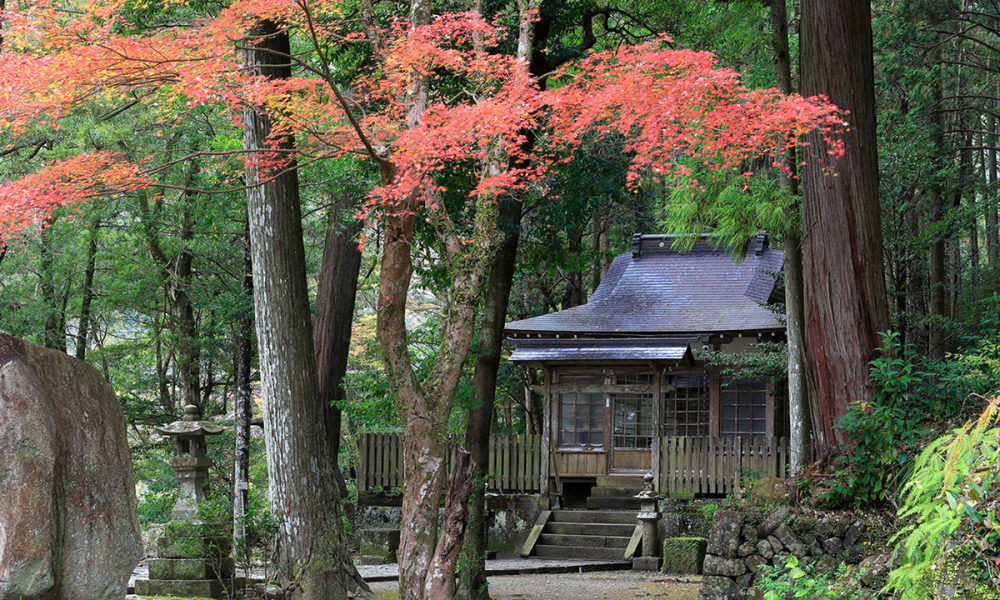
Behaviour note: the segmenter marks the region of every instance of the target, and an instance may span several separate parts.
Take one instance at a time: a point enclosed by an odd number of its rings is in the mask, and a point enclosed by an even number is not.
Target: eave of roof
[[[584,338],[586,339],[545,339],[519,340],[510,360],[514,362],[543,362],[547,363],[564,362],[615,362],[638,361],[658,363],[688,363],[693,361],[688,341],[684,340],[656,338],[636,340],[604,339]]]

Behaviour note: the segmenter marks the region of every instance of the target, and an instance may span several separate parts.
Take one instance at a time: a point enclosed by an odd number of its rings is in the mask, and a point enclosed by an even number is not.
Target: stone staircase
[[[571,510],[553,510],[532,552],[532,556],[551,558],[595,559],[606,560],[623,560],[625,551],[637,525],[636,513],[631,511]]]

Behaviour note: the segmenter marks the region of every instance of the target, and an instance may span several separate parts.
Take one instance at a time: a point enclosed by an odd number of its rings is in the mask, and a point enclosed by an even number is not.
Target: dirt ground
[[[698,581],[692,578],[673,578],[657,573],[630,571],[613,571],[576,574],[536,574],[489,577],[491,597],[496,600],[696,600],[698,593]],[[397,582],[380,582],[371,584],[378,600],[394,600],[398,598]]]

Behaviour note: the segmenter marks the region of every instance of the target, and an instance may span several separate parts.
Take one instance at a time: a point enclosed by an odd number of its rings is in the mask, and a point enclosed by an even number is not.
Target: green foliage
[[[714,232],[733,254],[742,256],[745,242],[763,228],[780,238],[788,232],[797,232],[801,227],[799,219],[789,219],[788,214],[797,214],[798,198],[779,186],[774,173],[746,176],[717,170],[712,172],[702,165],[690,165],[693,175],[670,191],[670,201],[663,204],[663,221],[667,232],[694,233]]]
[[[761,342],[752,345],[756,351],[739,353],[705,350],[698,353],[698,358],[713,366],[719,367],[722,374],[740,378],[747,378],[772,381],[785,380],[787,376],[787,346],[783,343]]]
[[[900,595],[901,600],[922,600],[936,598],[937,583],[943,581],[954,587],[961,586],[960,596],[974,598],[998,598],[1000,586],[1000,505],[997,500],[1000,488],[1000,395],[993,398],[978,419],[936,439],[921,452],[912,474],[903,489],[903,503],[898,513],[901,522],[906,523],[894,539],[900,554],[900,564],[889,573],[887,589]]]
[[[938,361],[919,356],[910,349],[900,347],[896,332],[884,333],[881,355],[872,362],[870,374],[874,392],[868,401],[852,404],[838,425],[850,443],[847,452],[837,458],[833,478],[829,481],[830,489],[825,498],[832,506],[859,506],[892,500],[899,483],[909,470],[924,441],[960,412],[964,400],[969,394],[981,392],[997,365],[989,354],[995,345],[991,342],[984,342],[965,355]]]
[[[786,561],[783,567],[764,565],[760,567],[761,582],[756,585],[763,594],[764,600],[792,600],[796,599],[817,600],[860,600],[867,597],[861,586],[861,571],[842,562],[835,573],[814,573],[814,565],[800,565],[798,558],[792,554]]]
[[[165,523],[170,520],[170,513],[177,498],[177,483],[175,473],[167,464],[172,452],[169,442],[162,442],[145,446],[137,446],[133,448],[133,465],[137,486],[137,510],[140,527],[145,529],[154,524]]]

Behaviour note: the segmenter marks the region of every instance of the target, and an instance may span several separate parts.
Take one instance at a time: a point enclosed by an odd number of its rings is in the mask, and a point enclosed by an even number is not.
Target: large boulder
[[[121,600],[125,596],[129,576],[142,555],[136,511],[135,487],[122,410],[108,385],[96,370],[61,352],[40,348],[0,333],[0,557],[0,600]]]

